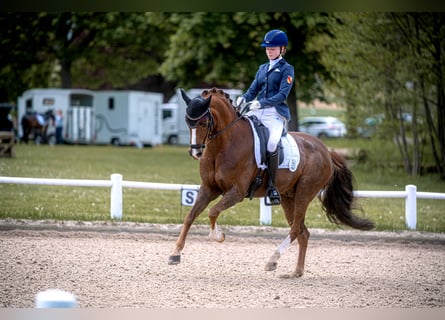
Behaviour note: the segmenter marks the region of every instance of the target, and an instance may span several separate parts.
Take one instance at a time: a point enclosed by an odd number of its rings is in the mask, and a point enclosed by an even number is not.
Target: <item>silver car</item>
[[[308,134],[316,136],[320,138],[335,138],[344,137],[347,132],[346,127],[344,123],[338,119],[334,117],[317,117],[305,117],[299,121],[299,130]]]

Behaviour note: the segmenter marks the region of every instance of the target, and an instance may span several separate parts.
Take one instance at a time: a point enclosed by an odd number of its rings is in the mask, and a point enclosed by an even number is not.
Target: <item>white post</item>
[[[265,203],[264,198],[260,198],[260,224],[263,225],[271,225],[272,221],[271,208],[271,206],[266,206]]]
[[[417,200],[416,189],[417,189],[415,185],[406,185],[405,189],[407,194],[405,205],[405,218],[406,224],[409,230],[410,229],[415,230],[416,228],[416,216]]]
[[[110,212],[112,220],[113,219],[121,219],[122,217],[122,175],[120,174],[112,174],[111,177],[112,184],[111,189]]]

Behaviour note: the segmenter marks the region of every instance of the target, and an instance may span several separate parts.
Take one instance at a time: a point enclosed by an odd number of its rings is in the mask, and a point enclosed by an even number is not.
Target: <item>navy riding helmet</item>
[[[264,37],[262,44],[261,42],[261,47],[276,47],[287,46],[288,44],[288,39],[286,33],[280,30],[276,29],[275,29],[266,33]]]

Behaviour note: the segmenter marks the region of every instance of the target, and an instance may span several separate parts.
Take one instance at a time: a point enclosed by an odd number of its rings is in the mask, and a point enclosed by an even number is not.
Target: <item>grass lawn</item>
[[[16,148],[17,158],[0,158],[0,176],[78,179],[109,179],[112,173],[121,173],[124,180],[184,184],[199,184],[198,162],[189,157],[186,147],[164,146],[140,149],[128,147],[98,146],[68,146],[26,145],[18,144]],[[4,184],[0,184],[0,219],[12,218],[17,219],[97,220],[110,220],[110,188],[94,187],[80,187]],[[128,221],[158,223],[181,223],[189,207],[181,206],[180,191],[160,191],[124,188],[123,203],[123,220]],[[417,178],[408,177],[397,167],[380,167],[372,170],[367,164],[350,164],[356,179],[358,190],[404,190],[406,184],[416,184],[418,191],[445,192],[445,181],[440,180],[435,176],[425,176]],[[405,230],[404,199],[358,199],[366,215],[375,222],[378,230]],[[418,199],[418,231],[445,232],[444,201]],[[220,225],[259,225],[259,199],[246,200],[222,213],[218,221]],[[326,228],[333,229],[337,227],[328,221],[317,199],[310,204],[305,224],[310,228]],[[370,161],[381,152],[372,150],[372,143],[368,141],[326,140],[328,145],[338,148],[345,145],[368,149]],[[281,207],[273,207],[272,226],[287,226]],[[197,223],[208,224],[207,210],[198,218]]]

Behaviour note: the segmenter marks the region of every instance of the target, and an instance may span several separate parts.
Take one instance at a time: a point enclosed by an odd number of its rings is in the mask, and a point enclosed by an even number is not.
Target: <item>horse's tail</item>
[[[325,188],[323,193],[320,198],[321,202],[329,220],[334,223],[339,224],[343,224],[359,230],[369,230],[374,228],[374,223],[367,219],[356,216],[352,211],[355,209],[363,210],[354,202],[353,187],[353,176],[345,161],[344,157],[335,152],[331,152],[331,158],[334,171],[331,180]]]

